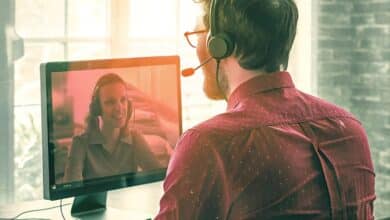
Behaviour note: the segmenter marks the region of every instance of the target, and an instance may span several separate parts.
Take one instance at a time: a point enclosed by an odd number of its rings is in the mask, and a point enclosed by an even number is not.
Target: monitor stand
[[[105,211],[106,209],[107,192],[99,192],[101,193],[87,194],[89,195],[76,196],[74,199],[71,210],[71,215],[74,217],[80,217],[86,215],[88,215],[94,213],[100,213]]]
[[[83,220],[102,220],[125,219],[132,219],[151,220],[153,216],[149,213],[120,210],[115,208],[111,208],[106,206],[107,196],[107,192],[102,192],[80,196],[76,196],[74,199],[71,210],[71,216]]]

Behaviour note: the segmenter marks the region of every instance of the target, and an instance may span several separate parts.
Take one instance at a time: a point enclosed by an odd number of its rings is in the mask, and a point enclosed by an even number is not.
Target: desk
[[[71,204],[63,207],[63,212],[66,219],[81,219],[85,220],[106,219],[111,219],[115,220],[120,219],[143,220],[155,217],[159,209],[159,201],[163,193],[162,182],[152,183],[143,185],[130,187],[118,190],[109,191],[107,197],[107,211],[103,214],[91,215],[81,218],[75,218],[70,215]],[[17,215],[22,212],[34,209],[39,209],[60,205],[60,200],[55,201],[39,200],[37,201],[32,201],[0,206],[0,219],[9,219]],[[48,210],[35,212],[24,214],[17,219],[62,219],[59,207]],[[71,198],[63,200],[63,204],[71,203],[74,199]]]

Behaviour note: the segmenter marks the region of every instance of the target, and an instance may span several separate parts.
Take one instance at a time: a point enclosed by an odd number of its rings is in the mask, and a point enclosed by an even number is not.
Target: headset
[[[211,0],[210,11],[209,24],[210,22],[210,33],[207,40],[207,47],[209,52],[211,56],[212,57],[218,61],[225,58],[230,56],[233,52],[234,48],[234,42],[230,36],[226,33],[222,32],[218,32],[217,27],[217,17],[216,19],[217,14],[218,0]]]

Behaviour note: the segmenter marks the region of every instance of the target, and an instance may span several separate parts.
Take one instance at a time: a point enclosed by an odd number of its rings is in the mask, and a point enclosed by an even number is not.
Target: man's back
[[[288,73],[283,72],[253,78],[238,87],[229,99],[228,111],[211,119],[188,131],[179,142],[177,151],[172,159],[164,186],[166,193],[162,199],[160,216],[169,219],[331,219],[373,219],[374,181],[374,173],[365,131],[352,115],[337,107],[312,96],[302,93],[295,89]]]

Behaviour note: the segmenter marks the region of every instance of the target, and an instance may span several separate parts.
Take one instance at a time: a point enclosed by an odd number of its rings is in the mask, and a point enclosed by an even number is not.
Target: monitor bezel
[[[43,183],[44,199],[55,200],[75,196],[107,191],[132,186],[160,181],[164,179],[166,174],[166,168],[145,172],[131,173],[99,178],[77,182],[65,183],[60,185],[55,183],[55,173],[54,158],[55,148],[54,143],[50,143],[50,134],[52,123],[48,123],[52,120],[52,97],[51,74],[57,72],[62,72],[78,70],[120,68],[142,66],[165,65],[176,65],[176,77],[178,88],[177,92],[178,96],[179,136],[182,134],[182,111],[181,94],[180,71],[180,58],[176,55],[172,56],[157,56],[149,57],[119,58],[92,60],[72,61],[50,62],[40,64],[41,88],[42,135]]]

